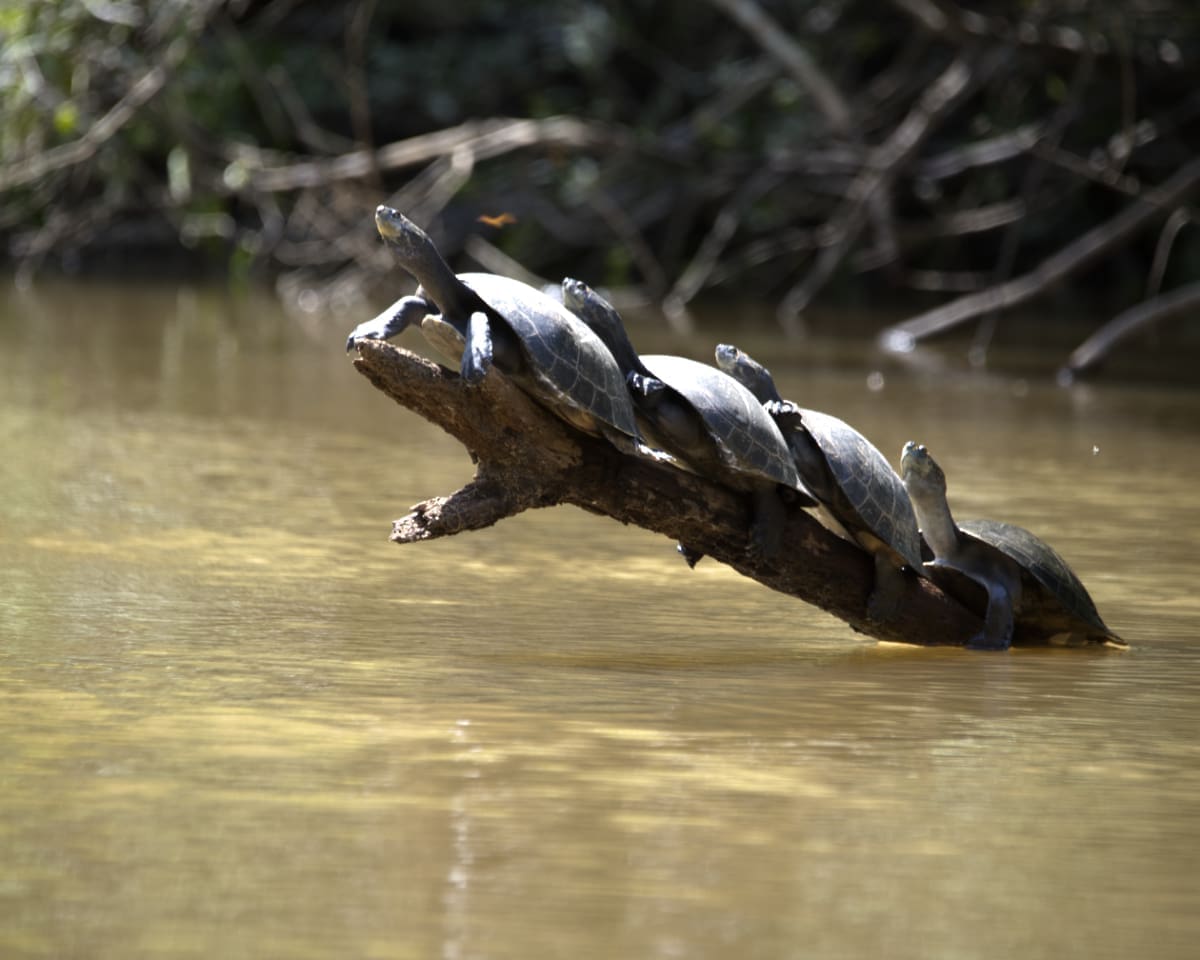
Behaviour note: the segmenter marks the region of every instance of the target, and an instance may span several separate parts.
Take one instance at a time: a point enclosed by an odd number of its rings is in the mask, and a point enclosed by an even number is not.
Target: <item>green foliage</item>
[[[737,218],[728,242],[729,276],[766,297],[787,289],[815,253],[796,238],[819,233],[836,213],[866,151],[886,141],[963,43],[970,60],[988,45],[1005,50],[1005,67],[964,106],[941,121],[911,169],[898,171],[889,189],[899,229],[915,233],[973,207],[1011,201],[1036,182],[1012,268],[1033,264],[1128,199],[1102,183],[1106,175],[1157,182],[1200,145],[1194,98],[1200,47],[1200,19],[1183,0],[1129,4],[1101,1],[973,5],[977,34],[965,41],[929,34],[895,3],[760,0],[761,7],[842,93],[855,119],[851,137],[835,137],[809,87],[715,3],[653,0],[378,0],[372,5],[266,0],[230,4],[192,0],[0,0],[0,171],[18,169],[86,136],[180,42],[188,46],[157,93],[93,145],[85,159],[10,186],[0,227],[8,237],[46,225],[57,205],[103,202],[94,233],[47,238],[42,246],[94,242],[106,221],[157,219],[170,225],[190,249],[215,250],[241,276],[266,255],[286,263],[288,244],[327,244],[335,266],[350,216],[424,173],[417,166],[312,192],[254,190],[256,169],[353,150],[366,135],[376,146],[488,117],[574,117],[613,124],[635,147],[525,149],[478,162],[451,202],[452,239],[461,239],[477,213],[512,209],[519,224],[490,238],[515,257],[545,273],[586,272],[614,283],[659,273],[668,283],[685,271],[723,211]],[[1033,125],[1043,129],[1063,111],[1058,150],[1100,170],[1091,180],[1030,151],[934,180],[919,172],[922,160]],[[1005,243],[1002,229],[915,244],[910,265],[923,270],[989,270]],[[1154,129],[1114,160],[1112,144],[1130,120]],[[631,246],[630,231],[657,260],[655,272]],[[373,10],[368,29],[355,33],[358,13]],[[1131,255],[1138,270],[1149,254],[1138,248]]]

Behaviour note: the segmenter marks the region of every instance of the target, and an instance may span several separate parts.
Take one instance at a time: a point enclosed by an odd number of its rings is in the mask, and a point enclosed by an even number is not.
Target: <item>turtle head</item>
[[[565,307],[580,318],[599,334],[599,328],[612,323],[608,313],[616,311],[608,303],[583,281],[566,276],[561,283],[562,300]]]
[[[429,250],[435,248],[429,237],[421,228],[395,209],[385,205],[379,205],[375,212],[375,221],[378,232],[382,239],[395,250],[402,264],[411,262],[426,255]]]
[[[565,277],[562,282],[562,293],[564,305],[574,312],[582,312],[587,306],[590,300],[598,295],[584,282],[575,278]]]
[[[904,446],[901,457],[901,477],[911,496],[922,494],[945,497],[946,489],[946,480],[944,472],[930,454],[925,446],[909,441]]]
[[[728,373],[734,368],[750,359],[748,355],[732,344],[721,343],[715,347],[715,358],[718,367]]]
[[[395,209],[381,204],[375,210],[375,223],[380,236],[392,250],[401,266],[416,279],[427,299],[432,301],[448,318],[465,317],[478,308],[479,300],[455,275],[425,231]]]
[[[734,345],[721,343],[715,349],[716,366],[725,373],[732,377],[752,392],[761,404],[771,401],[782,401],[769,370]]]
[[[612,305],[582,281],[572,278],[564,278],[562,285],[563,304],[577,316],[599,337],[612,354],[624,374],[646,372],[629,338],[620,315]]]
[[[925,446],[910,441],[904,445],[901,457],[901,477],[917,518],[921,534],[936,558],[943,561],[957,556],[960,544],[960,533],[951,513],[946,494],[946,478],[942,469],[932,457]]]

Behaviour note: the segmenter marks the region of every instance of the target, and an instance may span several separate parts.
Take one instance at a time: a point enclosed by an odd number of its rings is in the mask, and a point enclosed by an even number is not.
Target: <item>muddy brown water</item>
[[[997,655],[872,644],[831,618],[708,562],[689,572],[665,539],[569,508],[528,513],[487,531],[403,549],[387,542],[391,520],[421,498],[455,489],[472,470],[456,443],[370,388],[340,351],[347,323],[286,318],[271,300],[207,290],[58,283],[0,297],[0,957],[778,958],[783,957],[1192,957],[1200,938],[1200,601],[1196,590],[1200,392],[1102,383],[1068,391],[1013,377],[905,370],[834,343],[778,354],[760,330],[742,341],[772,363],[788,396],[851,420],[894,459],[907,438],[927,443],[946,467],[957,511],[1018,521],[1046,537],[1074,564],[1108,622],[1134,644],[1127,654],[1025,649]]]

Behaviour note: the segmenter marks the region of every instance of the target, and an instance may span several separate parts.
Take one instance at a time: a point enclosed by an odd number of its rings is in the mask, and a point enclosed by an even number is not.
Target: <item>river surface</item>
[[[925,441],[947,470],[957,511],[1017,521],[1048,538],[1075,566],[1109,624],[1133,643],[1129,653],[1024,649],[998,654],[873,644],[826,615],[706,561],[689,572],[666,539],[567,507],[528,513],[486,531],[405,548],[388,543],[389,524],[413,503],[466,482],[472,465],[456,442],[372,389],[341,352],[345,331],[358,320],[285,317],[270,298],[170,286],[143,289],[48,280],[30,292],[0,291],[0,958],[134,958],[933,958],[1196,957],[1200,942],[1200,486],[1200,390],[1102,382],[1062,391],[1041,377],[968,374],[955,362],[910,369],[821,338],[781,351],[761,330],[704,330],[690,348],[703,356],[717,339],[737,339],[773,366],[787,396],[853,421],[895,461],[905,439]],[[689,348],[635,327],[646,349]]]

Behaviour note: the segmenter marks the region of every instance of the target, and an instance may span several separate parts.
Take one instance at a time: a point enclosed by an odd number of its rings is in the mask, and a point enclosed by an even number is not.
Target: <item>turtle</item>
[[[562,284],[564,303],[602,338],[624,375],[638,415],[639,425],[648,442],[671,455],[686,469],[753,496],[754,512],[749,541],[750,555],[764,560],[777,555],[785,515],[779,487],[793,490],[792,499],[804,505],[815,505],[816,501],[804,487],[781,432],[751,392],[731,377],[710,365],[675,355],[638,355],[615,308],[584,283],[567,277]],[[693,567],[701,557],[700,552],[682,545],[679,550]]]
[[[426,233],[408,218],[384,204],[375,211],[376,229],[396,254],[402,267],[420,283],[415,295],[401,298],[380,314],[356,327],[347,337],[347,351],[362,339],[390,339],[417,322],[434,347],[444,352],[461,348],[460,375],[469,383],[478,383],[493,365],[534,398],[570,424],[590,434],[604,436],[622,451],[661,460],[661,455],[644,444],[621,370],[601,339],[557,301],[523,282],[488,273],[454,274]]]
[[[730,344],[719,344],[714,352],[717,366],[750,389],[784,433],[803,483],[816,496],[824,512],[836,522],[837,526],[874,558],[875,575],[867,606],[868,618],[881,623],[894,615],[905,590],[904,568],[923,574],[921,540],[915,512],[905,487],[883,454],[858,431],[838,418],[782,399],[769,371],[743,351]]]
[[[1028,530],[1012,524],[991,520],[955,521],[947,503],[945,474],[925,446],[909,441],[902,450],[901,472],[933,559],[926,564],[937,583],[953,595],[965,599],[960,578],[968,577],[988,593],[983,630],[968,641],[968,646],[981,649],[1008,649],[1016,632],[1029,642],[1072,643],[1099,643],[1120,648],[1128,645],[1103,622],[1085,586],[1055,550]]]

